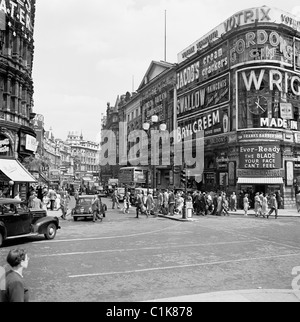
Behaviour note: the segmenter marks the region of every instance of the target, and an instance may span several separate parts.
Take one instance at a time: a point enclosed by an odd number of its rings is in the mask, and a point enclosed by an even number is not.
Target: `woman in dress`
[[[245,216],[248,216],[249,207],[249,203],[248,194],[246,194],[243,200],[244,209],[245,213]]]
[[[263,195],[262,206],[262,208],[261,213],[264,218],[265,218],[268,212],[268,200],[267,195]]]
[[[255,217],[259,217],[257,216],[261,215],[262,211],[262,207],[261,203],[260,194],[258,193],[256,193],[255,198]]]

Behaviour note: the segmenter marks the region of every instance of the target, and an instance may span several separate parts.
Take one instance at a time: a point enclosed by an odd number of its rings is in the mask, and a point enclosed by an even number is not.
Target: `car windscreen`
[[[78,200],[78,205],[87,204],[91,204],[93,200],[92,198],[83,198]]]

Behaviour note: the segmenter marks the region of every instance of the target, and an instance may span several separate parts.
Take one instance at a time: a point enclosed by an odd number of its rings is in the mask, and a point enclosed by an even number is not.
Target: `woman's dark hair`
[[[22,261],[24,261],[26,257],[26,253],[25,250],[21,249],[15,249],[10,251],[7,257],[7,262],[12,268],[16,267],[20,265]]]

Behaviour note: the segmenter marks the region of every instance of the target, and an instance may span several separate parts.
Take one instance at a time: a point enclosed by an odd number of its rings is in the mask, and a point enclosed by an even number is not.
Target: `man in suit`
[[[15,302],[20,303],[25,302],[29,302],[29,293],[28,289],[25,284],[23,274],[23,270],[28,268],[29,258],[25,251],[20,249],[15,249],[10,251],[7,257],[7,263],[10,265],[11,269],[6,272],[5,277],[5,281],[4,285],[3,290],[1,290],[0,302]]]
[[[269,218],[269,217],[274,211],[275,213],[275,219],[279,218],[278,217],[278,203],[276,198],[276,194],[273,194],[270,199],[269,203],[270,211],[267,216],[268,220]]]

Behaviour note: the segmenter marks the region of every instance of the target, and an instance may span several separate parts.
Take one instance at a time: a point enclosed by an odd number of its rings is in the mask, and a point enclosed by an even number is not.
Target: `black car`
[[[57,230],[60,229],[59,223],[59,219],[56,217],[47,217],[47,211],[42,209],[37,210],[29,209],[25,204],[20,201],[13,199],[0,199],[0,248],[3,243],[6,240],[24,237],[44,235],[47,240],[53,240],[56,236]]]

